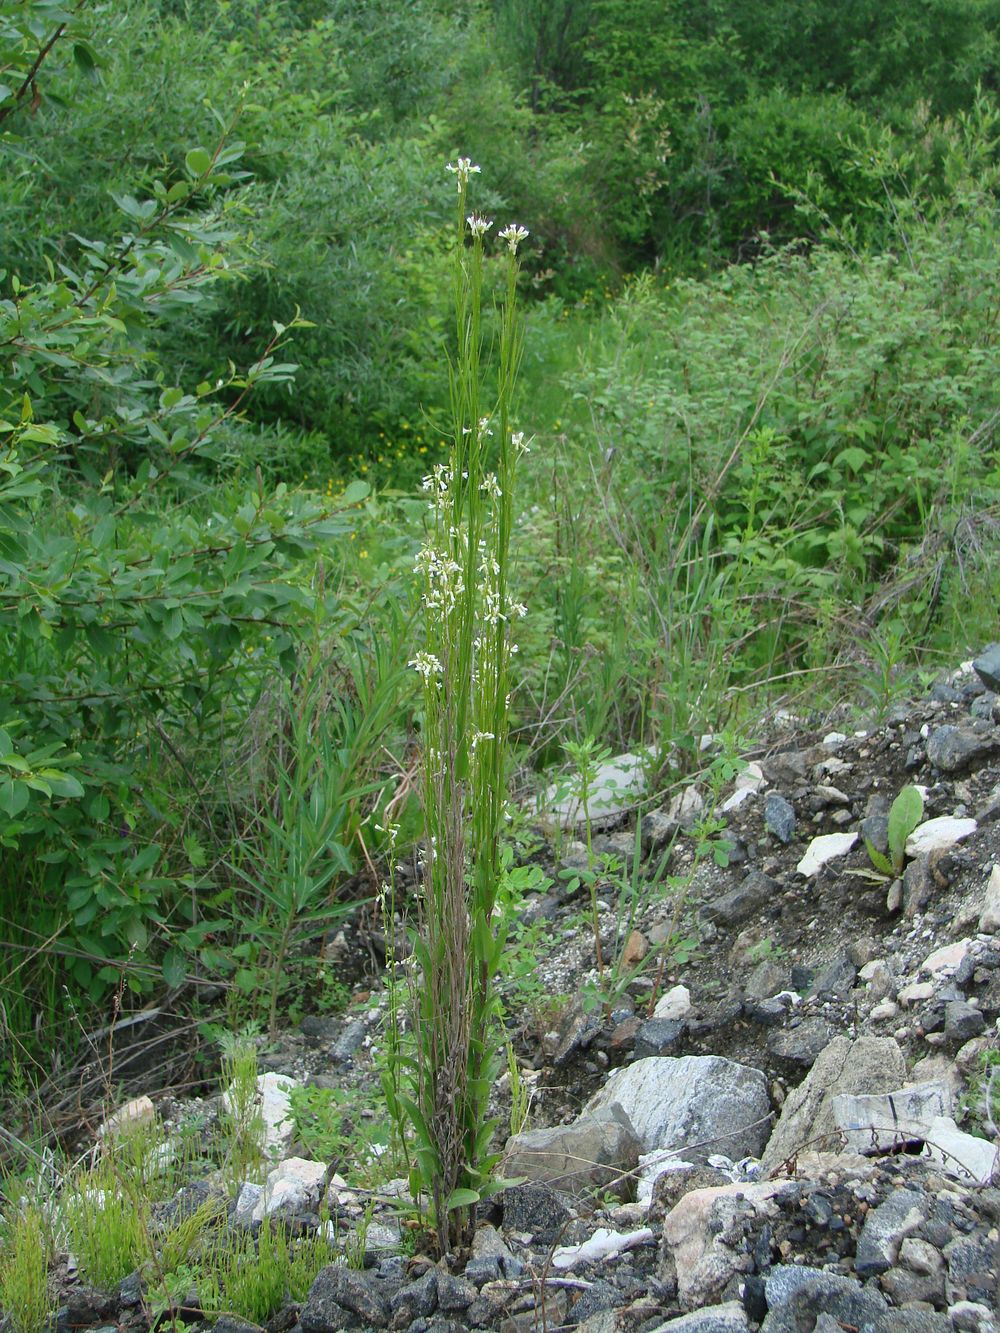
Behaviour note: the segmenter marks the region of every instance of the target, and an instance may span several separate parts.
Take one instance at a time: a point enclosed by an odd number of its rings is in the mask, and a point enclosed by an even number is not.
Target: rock
[[[905,846],[905,852],[908,857],[914,858],[927,855],[932,852],[950,847],[974,833],[978,826],[975,819],[944,816],[926,821],[915,829],[908,837]]]
[[[651,811],[641,817],[641,833],[642,849],[645,856],[651,857],[660,856],[679,832],[679,825],[663,811]]]
[[[811,1018],[805,1020],[795,1027],[786,1028],[769,1034],[767,1044],[769,1052],[777,1058],[809,1069],[834,1036],[834,1030],[826,1020],[819,1018]]]
[[[945,1004],[944,1033],[946,1040],[954,1047],[959,1046],[983,1033],[986,1028],[986,1021],[981,1011],[965,1001],[955,1000]]]
[[[649,1221],[661,1219],[687,1194],[695,1190],[718,1188],[733,1183],[724,1173],[714,1167],[677,1164],[675,1159],[671,1159],[672,1164],[665,1168],[662,1153],[652,1153],[640,1157],[640,1172],[637,1188],[637,1200],[649,1200]]]
[[[944,1278],[943,1273],[936,1276],[918,1274],[905,1267],[894,1267],[881,1275],[879,1282],[882,1291],[898,1306],[911,1306],[915,1301],[938,1306],[944,1300]]]
[[[592,1113],[618,1102],[627,1114],[645,1151],[666,1148],[680,1149],[691,1162],[703,1162],[712,1154],[721,1152],[734,1159],[758,1155],[767,1139],[769,1104],[766,1077],[759,1071],[716,1056],[650,1057],[613,1072],[603,1087],[584,1108]]]
[[[944,1272],[944,1261],[939,1250],[928,1242],[908,1235],[901,1243],[899,1254],[899,1263],[918,1275],[935,1276]]]
[[[764,1167],[772,1168],[789,1159],[806,1146],[815,1146],[812,1141],[832,1135],[839,1137],[833,1113],[833,1099],[840,1094],[863,1095],[886,1092],[902,1084],[906,1074],[905,1060],[896,1042],[890,1038],[863,1036],[852,1042],[846,1037],[835,1038],[820,1055],[803,1083],[787,1096],[778,1122],[763,1154]]]
[[[744,996],[750,1000],[760,1000],[767,999],[787,989],[789,978],[788,968],[768,959],[763,959],[754,969],[744,983]]]
[[[885,1152],[906,1143],[924,1142],[935,1119],[950,1114],[952,1101],[948,1084],[938,1081],[931,1081],[896,1090],[887,1094],[858,1096],[841,1094],[833,1097],[832,1108],[834,1123],[845,1135],[848,1147],[860,1153]]]
[[[830,861],[847,854],[856,844],[858,835],[852,832],[823,835],[813,838],[804,855],[796,866],[796,872],[808,878],[814,876]]]
[[[668,818],[673,820],[680,829],[686,832],[690,831],[702,816],[705,808],[705,799],[696,786],[688,786],[670,801],[667,812]]]
[[[279,1215],[289,1218],[306,1211],[313,1211],[318,1206],[329,1170],[324,1164],[305,1159],[294,1157],[285,1160],[268,1173],[263,1191],[255,1203],[251,1216],[251,1221],[261,1221],[264,1217]]]
[[[438,1298],[437,1270],[432,1268],[421,1277],[399,1289],[391,1298],[390,1305],[393,1327],[402,1329],[407,1328],[414,1319],[428,1317],[437,1310]]]
[[[980,656],[973,660],[972,667],[987,689],[995,693],[1000,693],[1000,644],[993,644],[984,650]]]
[[[588,813],[591,820],[602,820],[624,812],[646,793],[645,766],[648,762],[648,756],[625,752],[599,766],[591,781],[588,794]],[[579,781],[571,779],[567,782],[552,784],[540,800],[538,813],[546,820],[551,820],[563,828],[571,828],[585,819]]]
[[[810,764],[808,755],[801,751],[785,751],[768,757],[761,761],[760,768],[767,781],[773,784],[791,788],[806,780],[809,774]]]
[[[787,1266],[780,1266],[783,1270],[782,1285],[776,1288],[774,1280],[777,1270],[773,1268],[765,1282],[768,1305],[768,1312],[760,1333],[798,1333],[815,1328],[819,1332],[818,1312],[833,1318],[841,1329],[846,1325],[857,1329],[872,1323],[888,1310],[887,1303],[877,1291],[863,1287],[855,1279],[815,1269],[791,1269]]]
[[[686,1018],[691,1010],[690,990],[682,985],[675,985],[660,998],[655,1007],[653,1013],[653,1018],[677,1021]]]
[[[694,1311],[656,1326],[650,1333],[747,1333],[749,1325],[745,1308],[741,1301],[731,1301],[725,1303]]]
[[[868,1213],[858,1241],[854,1268],[860,1278],[865,1279],[887,1272],[896,1263],[903,1239],[919,1228],[926,1218],[929,1204],[922,1192],[898,1188],[880,1205]]]
[[[779,891],[777,883],[759,871],[753,871],[734,889],[716,898],[701,909],[701,915],[713,924],[725,926],[739,925],[757,915],[763,907],[774,901]]]
[[[843,948],[837,954],[822,970],[815,981],[812,994],[819,997],[845,997],[853,987],[857,978],[857,970],[847,949]]]
[[[530,1183],[507,1188],[502,1193],[504,1226],[506,1230],[530,1233],[543,1243],[558,1239],[574,1215],[551,1187],[544,1184]]]
[[[338,1264],[331,1264],[322,1269],[315,1279],[300,1313],[299,1322],[304,1333],[340,1333],[340,1331],[367,1325],[380,1329],[388,1327],[391,1317],[390,1306],[379,1279],[370,1271],[361,1272]]]
[[[893,887],[899,883],[902,888],[899,901],[896,905],[902,907],[906,916],[911,917],[925,908],[933,896],[935,886],[927,856],[918,856],[915,861],[911,861],[904,871],[902,880],[893,880]],[[891,888],[888,896],[893,897]]]
[[[960,1301],[951,1305],[948,1310],[949,1326],[958,1333],[995,1333],[996,1327],[993,1313],[989,1307],[978,1302]]]
[[[152,1125],[155,1121],[155,1110],[152,1100],[147,1096],[141,1096],[131,1100],[114,1112],[102,1123],[97,1132],[98,1138],[116,1137],[129,1129]]]
[[[679,1045],[687,1030],[686,1022],[652,1017],[639,1025],[635,1034],[634,1051],[636,1060],[656,1056],[667,1056]]]
[[[786,845],[790,843],[794,834],[796,823],[795,811],[789,802],[777,792],[772,792],[765,798],[764,819],[765,826],[781,843]]]
[[[723,813],[727,813],[736,808],[748,798],[756,794],[764,784],[764,778],[760,766],[755,763],[751,762],[736,776],[734,783],[734,790],[721,807]]]
[[[893,1001],[887,999],[880,1002],[872,1008],[870,1015],[871,1019],[876,1022],[889,1021],[895,1018],[899,1011],[898,1005]]]
[[[436,1273],[438,1308],[443,1311],[461,1311],[467,1309],[477,1297],[477,1289],[472,1283],[461,1277],[452,1275],[440,1269],[435,1269]]]
[[[964,1237],[957,1237],[946,1246],[943,1253],[947,1266],[945,1289],[946,1298],[950,1304],[961,1301],[971,1301],[977,1303],[996,1302],[998,1289],[997,1247]]]
[[[368,1032],[368,1025],[365,1019],[357,1018],[345,1023],[336,1039],[331,1045],[329,1052],[332,1062],[336,1065],[350,1065],[353,1061],[354,1057],[363,1044]]]
[[[952,1326],[947,1316],[933,1311],[912,1309],[894,1309],[877,1319],[871,1327],[871,1333],[952,1333]]]
[[[921,965],[921,971],[925,971],[935,976],[949,975],[955,972],[963,963],[968,955],[971,943],[970,939],[962,939],[952,944],[936,949],[926,957]]]
[[[936,768],[945,773],[953,773],[969,767],[978,760],[987,758],[1000,748],[1000,739],[991,727],[977,724],[968,726],[955,726],[947,725],[936,728],[927,738],[926,749],[928,761]]]
[[[986,888],[981,912],[979,920],[979,931],[983,933],[995,933],[1000,932],[1000,866],[993,865]]]
[[[290,1091],[301,1085],[294,1079],[286,1075],[270,1072],[257,1077],[257,1104],[251,1110],[250,1114],[261,1121],[265,1156],[272,1160],[279,1160],[290,1144],[293,1131],[290,1116]],[[228,1115],[238,1114],[230,1093],[226,1091],[221,1102]]]
[[[508,1178],[525,1177],[531,1181],[548,1183],[554,1188],[575,1193],[614,1186],[622,1189],[624,1176],[637,1165],[641,1145],[625,1113],[620,1106],[610,1106],[592,1114],[584,1114],[571,1124],[528,1131],[512,1137],[507,1141],[503,1173]]]
[[[910,1005],[922,1003],[932,998],[934,994],[934,985],[929,982],[912,982],[900,989],[897,996],[897,1001],[905,1007]]]
[[[661,1275],[676,1271],[679,1304],[686,1309],[696,1309],[717,1300],[736,1273],[752,1271],[752,1262],[743,1238],[756,1217],[778,1216],[772,1200],[798,1188],[788,1180],[728,1185],[716,1188],[694,1190],[682,1197],[664,1219]]]
[[[620,961],[622,969],[627,972],[631,972],[646,958],[648,951],[648,943],[646,938],[640,930],[635,929],[630,932],[623,947]]]
[[[938,1162],[946,1173],[965,1183],[989,1184],[996,1171],[1000,1171],[1000,1158],[996,1145],[986,1140],[960,1131],[951,1117],[938,1117],[931,1124],[927,1133],[925,1151],[934,1160]]]

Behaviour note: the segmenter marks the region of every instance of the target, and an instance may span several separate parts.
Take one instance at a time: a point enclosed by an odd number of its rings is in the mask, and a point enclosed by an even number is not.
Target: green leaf
[[[888,816],[888,839],[893,865],[897,872],[902,868],[905,852],[905,842],[920,822],[923,814],[923,799],[919,790],[911,785],[903,788],[894,801]]]
[[[185,166],[191,176],[196,178],[204,176],[210,171],[212,163],[211,155],[203,148],[198,147],[191,150],[185,156]]]
[[[456,1209],[471,1206],[480,1202],[481,1195],[478,1191],[460,1187],[453,1190],[446,1203],[446,1210],[450,1212]]]
[[[181,950],[172,946],[165,955],[161,965],[164,980],[169,987],[176,988],[182,984],[186,975],[186,967],[184,955]]]

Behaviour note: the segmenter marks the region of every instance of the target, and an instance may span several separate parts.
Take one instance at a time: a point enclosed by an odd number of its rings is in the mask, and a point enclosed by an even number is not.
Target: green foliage
[[[0,1307],[10,1319],[13,1333],[42,1333],[52,1312],[52,1304],[48,1290],[48,1264],[52,1248],[51,1239],[41,1214],[36,1207],[30,1206],[21,1211],[10,1209],[0,1232]]]
[[[248,1232],[222,1235],[206,1257],[196,1281],[202,1307],[207,1313],[228,1314],[263,1325],[289,1302],[303,1303],[318,1272],[333,1260],[330,1242],[321,1233],[294,1240],[283,1225],[264,1219],[256,1239]]]
[[[866,838],[866,847],[875,869],[891,879],[900,875],[904,866],[906,841],[921,821],[923,814],[923,796],[917,787],[910,785],[903,788],[893,802],[888,815],[888,857],[878,851]]]

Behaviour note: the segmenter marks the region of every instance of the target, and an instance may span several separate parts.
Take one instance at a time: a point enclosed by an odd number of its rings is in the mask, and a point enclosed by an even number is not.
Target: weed
[[[230,1313],[262,1326],[288,1302],[303,1302],[317,1273],[332,1260],[331,1248],[321,1229],[319,1234],[299,1240],[292,1239],[283,1225],[265,1217],[255,1242],[250,1232],[225,1233],[207,1256],[198,1284],[199,1298],[206,1313]]]
[[[100,1288],[111,1288],[139,1267],[149,1253],[149,1204],[139,1193],[125,1188],[122,1173],[110,1158],[74,1179],[69,1196],[64,1202],[64,1211],[73,1250],[82,1272],[90,1283]]]
[[[222,1049],[222,1082],[225,1090],[220,1121],[226,1137],[225,1169],[234,1190],[260,1170],[264,1160],[265,1129],[260,1106],[257,1053],[249,1032],[237,1037],[222,1031],[220,1038]]]
[[[8,1315],[14,1333],[42,1333],[52,1309],[48,1288],[48,1263],[51,1251],[50,1238],[41,1213],[35,1206],[29,1206],[22,1211],[12,1209],[0,1233],[0,1309]]]

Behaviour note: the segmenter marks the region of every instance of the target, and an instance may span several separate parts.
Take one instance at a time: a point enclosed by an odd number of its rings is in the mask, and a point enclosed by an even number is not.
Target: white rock
[[[98,1137],[112,1137],[129,1128],[151,1125],[155,1122],[155,1108],[149,1096],[141,1096],[126,1103],[106,1119],[98,1129]]]
[[[833,749],[837,748],[846,742],[848,738],[846,734],[838,731],[834,731],[829,733],[823,738],[821,743],[826,747]]]
[[[983,906],[979,921],[979,931],[985,933],[995,933],[1000,931],[1000,866],[993,865],[986,889]]]
[[[754,798],[757,794],[756,790],[751,787],[737,787],[734,791],[723,803],[721,807],[722,813],[729,813],[743,805],[746,801]]]
[[[591,819],[602,818],[625,811],[646,793],[645,767],[649,761],[649,755],[624,753],[599,766],[588,793],[587,810]],[[562,827],[571,828],[585,818],[579,781],[570,777],[567,781],[551,784],[538,804],[538,813],[545,819],[550,819]]]
[[[926,821],[911,833],[905,844],[906,855],[912,858],[928,854],[933,851],[947,848],[975,832],[978,826],[975,819],[944,816]]]
[[[796,867],[797,872],[807,877],[814,876],[827,862],[844,855],[855,846],[858,836],[855,832],[823,835],[813,838],[804,855]]]
[[[318,1204],[327,1170],[324,1164],[301,1158],[290,1158],[282,1162],[268,1174],[264,1188],[253,1206],[251,1221],[258,1221],[277,1212],[296,1213]]]
[[[951,1114],[952,1104],[950,1089],[944,1082],[932,1081],[900,1089],[891,1093],[859,1096],[840,1094],[833,1098],[832,1107],[835,1124],[845,1135],[848,1148],[857,1152],[885,1151],[904,1142],[925,1141],[935,1119]]]
[[[557,1269],[567,1269],[579,1262],[597,1262],[611,1257],[653,1239],[653,1233],[650,1228],[644,1227],[628,1233],[622,1233],[606,1228],[600,1228],[586,1241],[577,1245],[558,1247],[553,1251],[552,1264]]]
[[[281,1155],[291,1142],[293,1127],[290,1121],[291,1107],[290,1091],[300,1085],[296,1080],[288,1076],[276,1073],[267,1073],[257,1077],[261,1098],[260,1112],[264,1125],[264,1147],[265,1155],[272,1158]]]
[[[235,1206],[234,1220],[241,1225],[248,1225],[254,1220],[254,1213],[264,1193],[263,1186],[250,1182],[243,1182]]]
[[[912,982],[899,991],[897,997],[899,1003],[905,1006],[922,1002],[932,997],[934,993],[934,985],[929,982]]]
[[[654,1017],[663,1019],[678,1020],[685,1018],[691,1010],[690,990],[682,985],[675,985],[660,998],[654,1009]]]
[[[951,1117],[939,1117],[930,1124],[925,1147],[925,1153],[940,1164],[945,1172],[966,1183],[988,1184],[995,1171],[1000,1170],[1000,1151],[995,1144],[959,1130]]]
[[[875,1021],[887,1021],[893,1019],[899,1012],[898,1005],[891,1000],[887,999],[875,1005],[871,1011],[870,1017]]]
[[[949,945],[939,948],[926,957],[921,966],[921,970],[928,972],[935,976],[947,975],[952,973],[960,966],[967,954],[971,944],[971,940],[966,938]]]

